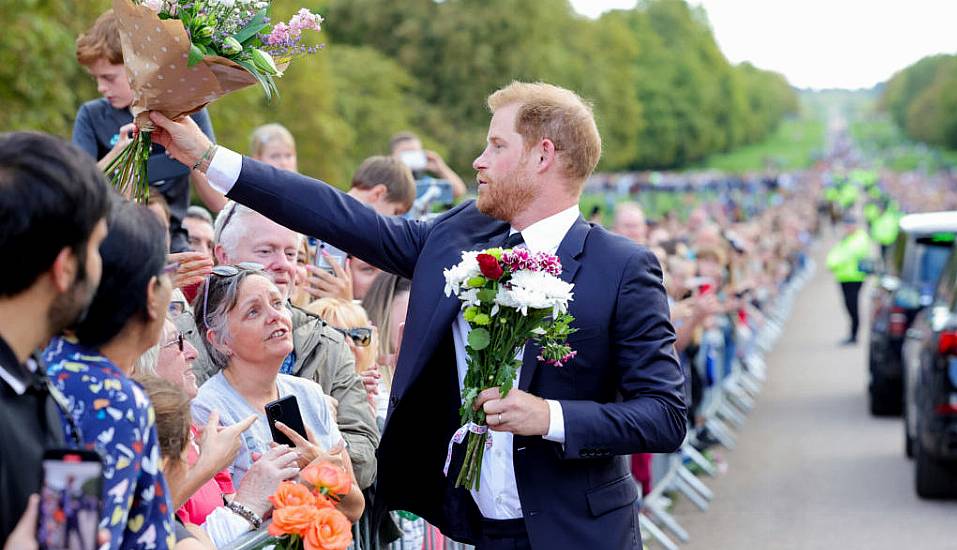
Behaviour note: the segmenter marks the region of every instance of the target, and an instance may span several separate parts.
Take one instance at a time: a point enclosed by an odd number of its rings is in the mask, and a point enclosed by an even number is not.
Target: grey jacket
[[[293,371],[294,375],[312,380],[320,385],[324,393],[338,400],[337,425],[346,442],[359,486],[364,489],[372,484],[376,476],[376,451],[379,441],[379,432],[361,379],[356,372],[354,356],[345,342],[343,335],[330,327],[318,317],[292,306],[293,337],[296,360]],[[193,367],[200,385],[218,371],[208,354],[206,346],[198,334],[193,316],[183,315],[176,319],[177,327],[187,335],[199,352]]]

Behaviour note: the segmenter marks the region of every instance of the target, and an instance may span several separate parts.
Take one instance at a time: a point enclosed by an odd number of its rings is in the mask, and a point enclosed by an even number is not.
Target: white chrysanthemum
[[[467,251],[462,253],[462,260],[454,266],[443,271],[446,282],[445,289],[445,295],[450,296],[455,293],[457,296],[467,280],[482,274],[477,259],[478,251]]]
[[[495,303],[502,307],[507,307],[519,310],[523,315],[527,315],[528,309],[551,309],[554,316],[567,311],[568,304],[573,298],[573,285],[545,272],[522,270],[513,274],[509,284],[509,288],[500,287],[495,299]]]

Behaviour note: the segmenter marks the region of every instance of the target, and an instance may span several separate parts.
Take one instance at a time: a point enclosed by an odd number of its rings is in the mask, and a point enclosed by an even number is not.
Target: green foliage
[[[895,74],[888,82],[881,98],[880,107],[885,110],[909,138],[935,146],[957,150],[957,55],[936,55],[927,57]]]
[[[387,153],[389,136],[400,130],[413,130],[468,181],[472,162],[483,147],[489,119],[486,97],[513,80],[547,81],[573,89],[593,104],[604,147],[600,171],[685,167],[708,157],[767,139],[786,115],[797,111],[797,95],[781,76],[746,65],[732,66],[718,49],[704,12],[680,0],[643,0],[634,9],[613,11],[594,21],[575,14],[567,0],[442,0],[275,0],[272,21],[285,20],[302,6],[326,18],[319,39],[327,44],[320,53],[294,61],[277,82],[280,97],[266,103],[260,89],[251,87],[221,99],[209,107],[219,142],[246,153],[250,132],[261,123],[281,122],[296,136],[301,172],[346,187],[356,166],[369,155]],[[0,8],[8,25],[0,56],[0,129],[42,129],[67,136],[79,104],[97,96],[93,84],[74,58],[73,41],[109,4],[109,0],[59,1],[24,0],[15,8]],[[30,71],[22,70],[24,60],[43,60],[30,63]]]

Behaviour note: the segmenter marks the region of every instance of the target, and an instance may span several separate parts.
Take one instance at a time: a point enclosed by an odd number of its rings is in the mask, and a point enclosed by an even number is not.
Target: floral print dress
[[[95,350],[87,348],[69,338],[54,338],[44,354],[49,378],[68,400],[71,414],[81,433],[80,438],[86,448],[98,450],[102,458],[104,467],[103,508],[100,527],[110,531],[112,549],[161,550],[174,547],[175,541],[169,492],[160,468],[160,453],[153,408],[144,390],[108,359]],[[72,429],[64,418],[64,431],[69,441]]]

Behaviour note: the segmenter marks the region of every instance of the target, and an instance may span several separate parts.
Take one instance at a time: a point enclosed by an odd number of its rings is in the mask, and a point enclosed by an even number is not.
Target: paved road
[[[755,408],[741,432],[736,450],[723,452],[729,468],[726,474],[706,481],[716,494],[710,512],[701,513],[685,500],[676,504],[676,516],[692,537],[682,550],[783,550],[809,549],[926,550],[957,549],[957,502],[931,502],[918,500],[913,490],[913,464],[905,458],[902,446],[902,427],[899,419],[873,419],[866,410],[865,346],[839,347],[836,343],[845,335],[846,323],[838,289],[823,266],[822,255],[818,249],[818,273],[801,292],[781,340],[768,358],[769,378]]]

